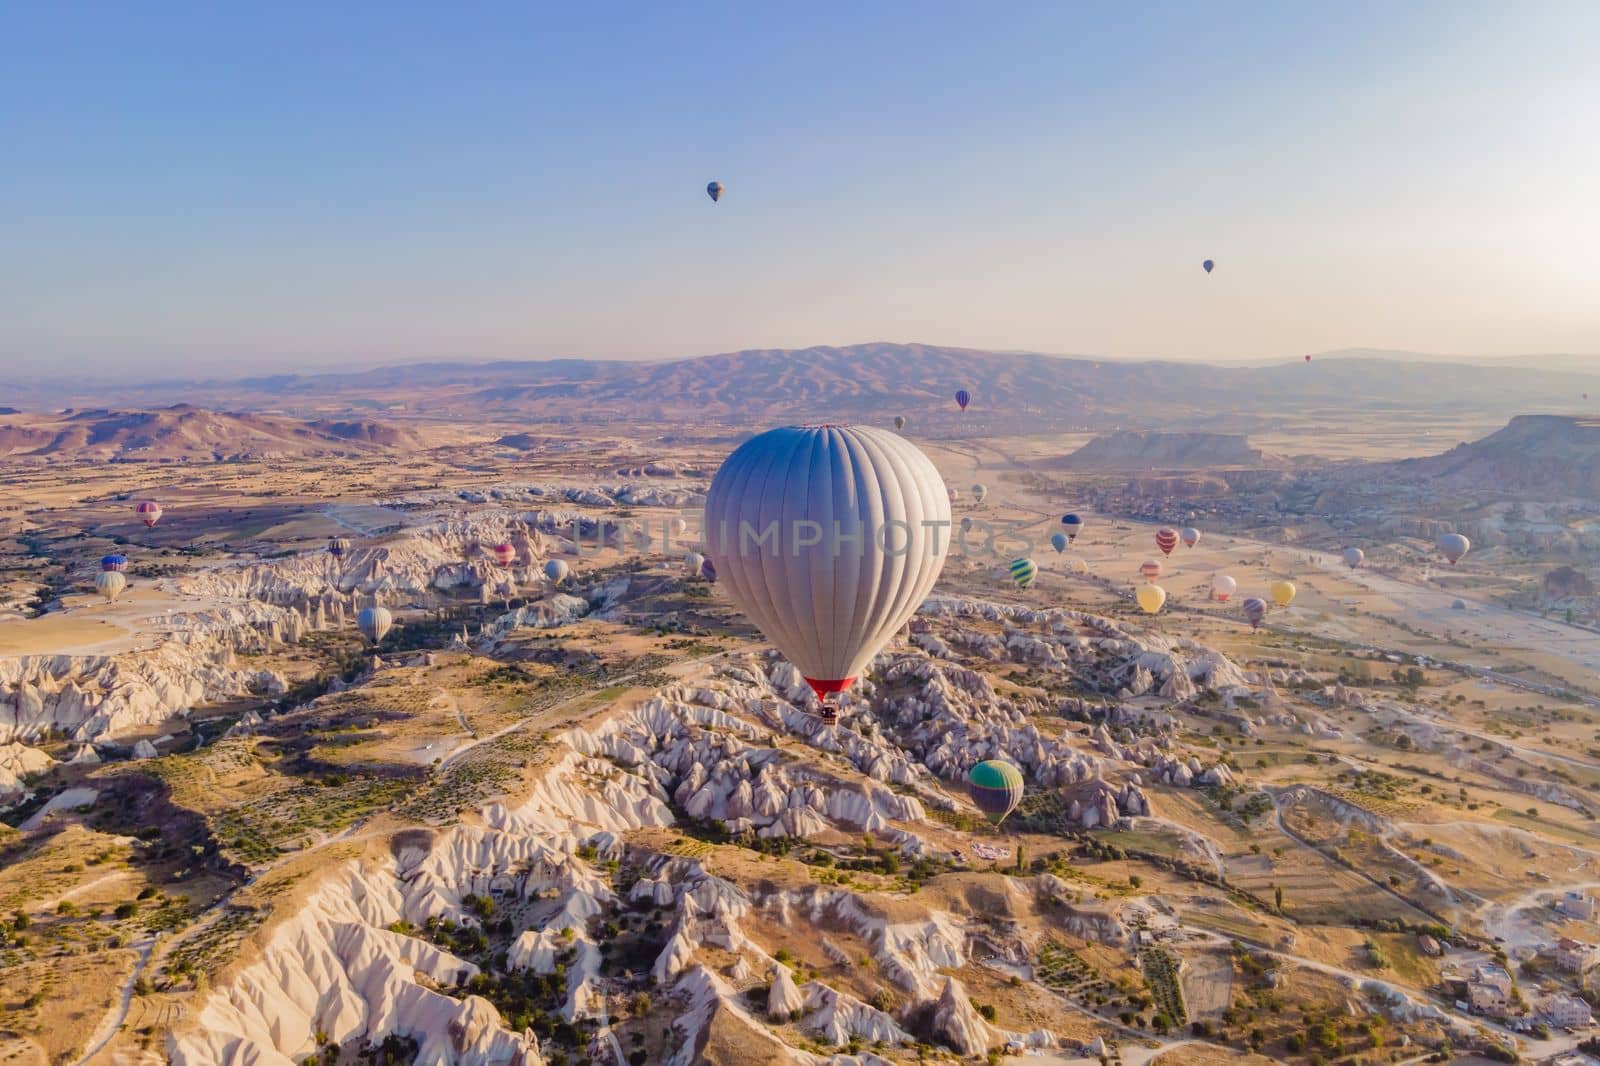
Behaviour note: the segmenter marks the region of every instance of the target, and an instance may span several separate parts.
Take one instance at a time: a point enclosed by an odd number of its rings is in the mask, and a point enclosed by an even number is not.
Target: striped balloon
[[[1164,555],[1170,555],[1180,539],[1177,532],[1169,528],[1163,527],[1155,533],[1155,542]]]
[[[1243,611],[1246,618],[1250,623],[1253,629],[1259,629],[1267,613],[1267,603],[1259,597],[1249,597],[1243,601]]]
[[[126,569],[128,562],[127,557],[119,553],[113,553],[103,557],[100,562],[102,572],[121,572]]]
[[[513,545],[503,542],[493,546],[491,552],[497,564],[502,567],[508,567],[515,561],[516,551]]]
[[[153,527],[159,520],[163,513],[161,505],[153,501],[143,501],[136,505],[135,510],[147,528]]]
[[[1148,582],[1153,583],[1161,574],[1163,570],[1162,564],[1158,561],[1154,560],[1148,560],[1140,565],[1140,572]]]
[[[1024,793],[1024,782],[1020,771],[1012,764],[999,760],[988,760],[974,765],[968,776],[968,795],[991,824],[998,825],[1019,805]]]
[[[1033,581],[1037,573],[1037,565],[1029,558],[1017,558],[1010,563],[1009,570],[1012,579],[1018,587],[1027,588]]]
[[[964,411],[970,402],[970,395],[967,390],[961,389],[956,392],[954,397],[960,409]]]
[[[328,543],[327,547],[330,554],[337,559],[342,559],[345,554],[350,550],[351,542],[345,538],[331,538]]]

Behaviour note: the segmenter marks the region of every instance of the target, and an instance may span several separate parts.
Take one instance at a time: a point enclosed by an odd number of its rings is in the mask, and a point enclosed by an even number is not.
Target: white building
[[[1499,1018],[1508,1016],[1511,1011],[1512,978],[1504,968],[1485,964],[1475,968],[1468,981],[1468,994],[1471,1008],[1480,1013]]]
[[[1565,892],[1562,898],[1557,905],[1558,911],[1567,916],[1591,922],[1596,916],[1596,902],[1593,897],[1585,893],[1573,890]]]
[[[1600,953],[1595,946],[1564,937],[1556,943],[1556,962],[1559,969],[1566,972],[1583,974],[1600,962]]]
[[[1585,1001],[1575,996],[1562,993],[1550,995],[1544,1002],[1541,1009],[1552,1025],[1567,1028],[1575,1028],[1593,1025],[1593,1019],[1591,1009]]]

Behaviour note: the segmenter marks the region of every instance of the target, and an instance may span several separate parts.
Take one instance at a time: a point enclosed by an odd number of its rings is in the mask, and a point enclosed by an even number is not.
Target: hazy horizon
[[[1033,5],[994,15],[948,4],[789,14],[707,5],[605,12],[503,9],[473,18],[416,8],[379,21],[356,13],[14,9],[0,16],[10,50],[0,78],[13,154],[0,198],[0,377],[228,378],[433,361],[651,359],[906,336],[951,346],[1108,358],[1260,362],[1349,347],[1460,354],[1465,359],[1600,349],[1600,209],[1590,185],[1600,166],[1600,83],[1588,69],[1600,37],[1600,8],[1576,4],[1510,9],[1486,4],[1352,5],[1323,11],[1153,6],[1130,12]],[[718,205],[703,193],[712,178],[728,185]]]

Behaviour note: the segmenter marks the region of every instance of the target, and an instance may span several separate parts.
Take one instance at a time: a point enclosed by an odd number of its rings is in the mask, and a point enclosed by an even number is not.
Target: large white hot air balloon
[[[1347,566],[1352,569],[1358,568],[1364,560],[1364,553],[1361,549],[1353,547],[1344,548],[1343,554],[1343,559]]]
[[[1232,595],[1237,591],[1237,581],[1229,575],[1223,574],[1216,574],[1211,581],[1211,594],[1213,599],[1222,602],[1227,602]]]
[[[555,585],[559,585],[570,575],[570,567],[564,560],[553,559],[546,562],[543,571],[546,577]]]
[[[846,689],[894,634],[910,620],[938,578],[949,550],[951,511],[945,485],[931,461],[905,437],[863,425],[775,428],[744,443],[721,465],[706,495],[707,554],[732,599],[801,673],[823,705],[823,717],[832,718],[831,696]]]
[[[371,644],[376,645],[380,643],[392,627],[393,619],[391,612],[382,606],[367,607],[359,612],[357,619],[358,629]]]
[[[97,572],[94,582],[96,590],[109,603],[115,601],[125,589],[127,585],[127,579],[123,573],[115,570]]]
[[[1470,550],[1470,542],[1467,537],[1456,533],[1447,533],[1438,538],[1437,545],[1441,553],[1453,565]]]

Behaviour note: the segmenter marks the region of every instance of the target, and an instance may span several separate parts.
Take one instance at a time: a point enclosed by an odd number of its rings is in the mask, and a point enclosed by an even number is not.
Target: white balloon
[[[564,560],[552,559],[545,564],[543,571],[546,577],[554,584],[560,584],[569,576],[570,568]]]
[[[123,573],[115,571],[103,571],[95,575],[95,588],[105,599],[108,603],[115,601],[126,588],[127,580]]]
[[[358,627],[364,636],[373,644],[379,644],[393,625],[393,616],[387,608],[376,606],[363,609],[359,614],[357,620]]]
[[[684,559],[686,569],[691,576],[699,576],[705,560],[704,556],[697,552],[689,552]]]
[[[1217,574],[1212,579],[1211,586],[1213,597],[1224,602],[1238,590],[1237,581],[1227,574]]]
[[[775,428],[744,443],[721,465],[708,492],[706,506],[708,554],[731,598],[796,667],[820,698],[847,689],[888,641],[915,613],[937,580],[949,551],[951,512],[946,487],[932,461],[904,437],[868,426]]]

